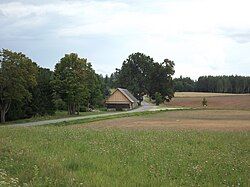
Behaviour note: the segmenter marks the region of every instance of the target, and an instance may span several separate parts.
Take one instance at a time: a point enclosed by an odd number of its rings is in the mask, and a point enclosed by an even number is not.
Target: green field
[[[249,186],[249,177],[250,146],[249,131],[234,132],[181,130],[153,130],[99,129],[77,128],[73,125],[69,126],[53,126],[22,128],[0,127],[0,186],[25,186],[115,186],[134,186],[138,185],[149,186],[199,186],[197,185],[214,186],[222,185],[229,186]]]

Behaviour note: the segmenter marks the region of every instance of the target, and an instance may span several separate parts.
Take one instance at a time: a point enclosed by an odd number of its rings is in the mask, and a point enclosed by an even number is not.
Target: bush
[[[157,106],[164,101],[163,100],[161,93],[157,92],[155,94],[155,101]]]
[[[205,97],[204,97],[202,101],[202,106],[206,107],[207,105],[207,101]]]
[[[80,112],[88,112],[89,111],[88,107],[84,106],[80,106]]]
[[[54,102],[55,106],[57,110],[67,110],[67,105],[63,100],[59,98],[60,99],[55,99]]]

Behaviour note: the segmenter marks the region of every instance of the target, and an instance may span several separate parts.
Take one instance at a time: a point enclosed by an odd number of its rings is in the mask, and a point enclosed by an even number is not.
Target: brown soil
[[[240,95],[220,96],[214,96],[206,97],[208,106],[207,107],[207,108],[212,109],[223,109],[250,110],[250,96],[249,94],[247,95]],[[177,107],[175,106],[182,107],[202,108],[202,97],[193,97],[187,96],[189,97],[183,97],[173,98],[171,101],[171,102],[165,104],[169,107]]]
[[[132,129],[138,130],[143,129],[168,130],[202,130],[225,131],[250,131],[250,111],[224,110],[192,110],[188,111],[170,111],[151,115],[145,116],[125,118],[108,120],[90,123],[86,125],[75,125],[68,128],[88,128],[101,129],[105,128]]]
[[[220,96],[233,96],[242,95],[244,94],[239,94],[223,93],[218,93],[202,92],[175,92],[174,96],[177,98],[180,97],[205,97]],[[246,93],[245,95],[247,95]],[[248,95],[250,95],[249,93]]]

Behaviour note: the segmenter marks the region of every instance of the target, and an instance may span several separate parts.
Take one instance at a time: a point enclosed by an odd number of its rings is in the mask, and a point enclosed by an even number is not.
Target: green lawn
[[[176,131],[118,130],[92,130],[85,128],[77,128],[73,125],[69,126],[54,126],[23,128],[0,127],[0,186],[16,185],[41,186],[132,186],[140,185],[155,186],[196,186],[200,185],[204,186],[216,186],[220,185],[231,186],[249,186],[250,136],[249,132]]]

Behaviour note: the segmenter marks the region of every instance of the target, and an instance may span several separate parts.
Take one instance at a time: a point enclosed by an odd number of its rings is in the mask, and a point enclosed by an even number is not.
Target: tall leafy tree
[[[103,75],[99,74],[101,75],[97,75],[98,83],[99,81],[101,92],[104,100],[105,99],[109,96],[110,96],[111,92],[110,91],[111,88],[110,83],[110,79],[107,74],[104,78]]]
[[[141,53],[133,53],[124,61],[121,69],[116,72],[118,75],[118,81],[120,86],[126,88],[133,93],[134,96],[141,102],[143,99],[143,95],[144,95],[148,92],[150,81],[149,83],[152,67],[153,69],[153,62],[154,62],[152,58]]]
[[[18,101],[12,102],[12,104],[6,116],[6,120],[12,120],[28,118],[37,115],[51,115],[55,113],[55,107],[53,93],[53,88],[51,83],[53,79],[53,72],[48,69],[42,68],[38,68],[38,74],[36,77],[37,85],[33,87],[28,89],[31,94],[31,96],[29,100],[25,99]]]
[[[36,79],[37,74],[38,70],[36,63],[32,62],[33,61],[24,55],[25,54],[13,52],[4,48],[0,53],[0,101],[1,123],[5,122],[5,117],[13,101],[20,101],[24,99],[30,99],[32,96],[29,90],[37,84]]]
[[[154,100],[156,92],[160,93],[164,100],[172,98],[174,93],[173,86],[172,76],[174,73],[174,62],[170,60],[166,59],[161,63],[154,62],[153,58],[144,54],[140,53],[133,53],[124,61],[121,69],[116,71],[118,79],[118,85],[122,87],[126,88],[133,93],[136,98],[141,102],[143,99],[143,95],[148,94]]]
[[[66,104],[67,102],[68,108],[68,112],[71,116],[72,115],[76,114],[77,110],[78,110],[81,103],[88,102],[86,101],[87,99],[89,94],[86,81],[88,76],[88,69],[89,64],[87,63],[87,59],[81,58],[79,58],[77,54],[73,53],[69,54],[66,54],[55,67],[54,77],[54,81],[55,89],[57,93]]]
[[[94,106],[101,106],[104,99],[104,91],[103,93],[104,86],[102,80],[99,75],[98,76],[92,68],[89,68],[90,71],[87,82],[88,82],[89,97],[88,100],[88,107],[94,108]]]
[[[120,86],[119,83],[119,76],[118,78],[119,74],[119,71],[121,70],[117,69],[116,68],[116,72],[112,73],[110,76],[108,83],[108,87],[112,88],[116,88]]]
[[[160,93],[163,98],[163,100],[171,100],[171,99],[174,95],[173,82],[172,77],[174,73],[175,73],[174,68],[175,65],[173,61],[166,59],[161,63],[155,63],[154,62],[153,67],[151,70],[151,75],[149,81],[150,84],[149,85],[148,93],[151,98],[155,99],[155,94],[156,92]]]
[[[60,97],[68,106],[68,112],[71,116],[79,112],[80,106],[89,107],[98,103],[101,98],[101,94],[99,82],[97,76],[92,68],[91,64],[87,62],[87,59],[81,58],[75,53],[67,54],[55,65],[54,79],[55,91]]]
[[[48,69],[39,67],[41,68],[38,69],[37,83],[37,87],[36,85],[31,91],[32,95],[32,98],[30,103],[31,107],[32,105],[33,115],[39,114],[40,115],[47,115],[45,114],[51,115],[55,113],[55,106],[53,100],[54,99],[53,96],[54,95],[52,82],[53,80],[53,72]]]

